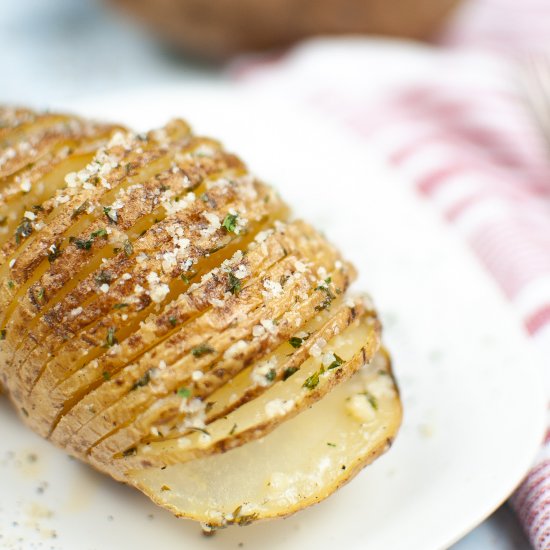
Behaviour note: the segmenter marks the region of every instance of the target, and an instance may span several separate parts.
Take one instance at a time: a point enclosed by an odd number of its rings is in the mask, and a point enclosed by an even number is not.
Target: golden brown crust
[[[157,403],[160,398],[171,393],[188,382],[193,372],[200,371],[204,372],[214,364],[212,376],[205,375],[205,380],[211,379],[211,384],[204,388],[203,398],[218,385],[226,381],[253,360],[260,360],[263,355],[286,339],[285,330],[285,315],[294,319],[301,316],[301,324],[307,321],[324,299],[322,291],[313,291],[312,279],[305,274],[291,273],[297,257],[288,256],[265,275],[271,280],[278,280],[288,272],[292,274],[280,297],[265,302],[262,293],[264,281],[260,280],[244,286],[239,295],[226,298],[223,307],[214,307],[181,328],[174,336],[163,342],[141,357],[139,361],[124,371],[125,377],[118,376],[110,383],[127,396],[115,402],[114,411],[102,413],[98,419],[101,423],[101,432],[97,423],[87,426],[88,437],[102,438],[127,421],[128,415],[138,413],[152,403]],[[268,338],[252,338],[252,329],[263,320],[277,321],[279,330]],[[151,384],[132,392],[133,386],[162,361],[167,365],[155,380],[155,384]],[[296,295],[303,292],[309,295],[296,310],[290,310]],[[210,346],[213,351],[198,357],[191,352],[201,346]],[[227,355],[228,348],[243,341],[237,353]],[[344,272],[339,277],[343,285],[347,276]],[[91,446],[95,441],[86,439]]]
[[[329,394],[374,357],[380,345],[380,325],[369,301],[345,297],[356,271],[323,236],[302,221],[288,222],[288,208],[271,188],[254,178],[241,160],[212,139],[194,136],[186,123],[178,119],[140,136],[118,126],[91,123],[72,116],[0,109],[0,212],[14,212],[0,228],[0,379],[27,425],[65,450],[118,479],[132,482],[130,472],[217,456],[266,436]],[[292,404],[278,411],[278,402]]]
[[[232,414],[206,425],[206,431],[211,441],[206,444],[201,442],[202,432],[193,432],[187,435],[190,442],[185,448],[180,448],[178,441],[170,440],[158,450],[152,449],[149,442],[140,445],[138,441],[143,440],[143,431],[150,431],[150,420],[141,425],[139,417],[132,428],[135,434],[137,424],[140,429],[139,434],[126,437],[122,445],[124,451],[138,444],[137,454],[119,458],[113,465],[116,475],[121,475],[127,470],[142,467],[163,467],[170,464],[177,464],[212,454],[229,451],[253,439],[258,439],[265,436],[282,422],[289,420],[320,399],[338,384],[348,379],[363,366],[371,361],[379,346],[380,326],[376,321],[367,316],[363,319],[354,321],[355,326],[363,322],[368,328],[364,347],[356,351],[354,355],[336,368],[328,371],[328,376],[312,389],[304,388],[294,399],[292,408],[274,417],[265,414],[260,416],[253,422],[245,427],[241,427],[234,422]],[[109,462],[106,457],[113,457],[120,448],[103,442],[91,450],[91,458],[95,466]],[[314,362],[305,375],[314,375],[320,368]],[[216,434],[212,430],[216,424],[221,424]],[[225,435],[220,436],[219,431],[224,431]],[[158,443],[167,442],[162,438]],[[120,437],[116,444],[121,445]]]
[[[190,240],[199,234],[206,203],[201,200],[193,200],[186,209],[164,219],[165,212],[158,194],[152,193],[151,208],[143,196],[145,192],[141,189],[126,195],[127,204],[137,207],[133,211],[150,217],[151,226],[140,236],[133,238],[128,225],[135,227],[135,217],[130,218],[124,207],[118,210],[118,222],[114,227],[103,220],[94,223],[65,250],[63,263],[56,261],[45,275],[29,289],[27,312],[24,300],[18,304],[19,326],[27,326],[36,313],[41,313],[48,305],[47,300],[79,271],[87,255],[109,249],[94,261],[88,262],[88,266],[98,265],[81,283],[43,314],[36,329],[28,329],[33,341],[41,342],[33,354],[42,359],[45,353],[54,354],[64,342],[68,342],[63,352],[64,358],[68,360],[71,346],[79,353],[84,345],[102,345],[105,339],[105,327],[114,326],[109,317],[131,316],[145,310],[152,301],[142,292],[138,301],[133,290],[137,284],[147,288],[147,276],[152,272],[158,273],[161,284],[178,283],[181,275],[185,274],[181,263],[175,263],[168,268],[166,258],[173,260],[174,238],[173,233],[178,225],[191,227],[195,224],[199,229],[190,232],[185,239]],[[214,249],[227,247],[234,240],[231,236],[219,231],[208,239],[189,246],[180,255],[184,254],[187,261],[193,261],[193,273],[201,268],[197,263]],[[226,193],[217,199],[220,208],[235,207],[243,210],[246,206],[241,202],[226,202],[235,197],[235,193]],[[93,323],[97,323],[85,335],[79,336],[79,332]],[[85,300],[86,309],[77,315],[73,313]],[[113,306],[122,303],[128,304],[123,311],[113,310]],[[261,219],[265,214],[260,205],[255,211],[255,215]],[[108,256],[113,246],[121,251],[112,258]],[[19,357],[25,357],[26,350],[24,346],[18,352]],[[125,248],[126,243],[130,243],[133,251],[130,255]],[[82,249],[82,243],[90,243],[90,250]],[[32,358],[26,358],[26,366],[32,365]],[[220,209],[211,209],[212,213],[223,214]],[[40,302],[35,298],[39,292],[43,298]],[[177,190],[184,194],[189,188]],[[14,328],[18,318],[14,313]],[[161,188],[166,189],[166,185],[162,183]],[[129,275],[127,279],[120,277]]]

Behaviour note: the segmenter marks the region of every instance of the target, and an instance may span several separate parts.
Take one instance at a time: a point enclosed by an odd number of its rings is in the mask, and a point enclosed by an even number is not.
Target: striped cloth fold
[[[518,84],[518,67],[522,56],[550,48],[550,2],[546,0],[478,0],[467,3],[432,48],[363,39],[317,40],[305,43],[283,55],[237,63],[233,72],[248,85],[266,88],[321,113],[378,150],[396,170],[460,232],[518,310],[530,335],[546,357],[550,357],[550,153],[532,118]],[[550,431],[529,474],[510,500],[534,548],[550,550]]]

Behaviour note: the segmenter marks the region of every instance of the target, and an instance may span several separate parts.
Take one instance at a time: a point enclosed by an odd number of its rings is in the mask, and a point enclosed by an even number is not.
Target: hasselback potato
[[[0,110],[0,282],[0,381],[26,425],[74,456],[117,479],[134,486],[177,515],[198,520],[208,529],[286,515],[323,499],[389,447],[400,425],[401,407],[388,355],[381,346],[379,321],[369,297],[346,295],[355,270],[325,238],[304,222],[291,219],[287,207],[272,189],[251,175],[242,161],[212,139],[195,136],[181,119],[141,135],[119,126],[92,122],[72,116],[5,107]]]

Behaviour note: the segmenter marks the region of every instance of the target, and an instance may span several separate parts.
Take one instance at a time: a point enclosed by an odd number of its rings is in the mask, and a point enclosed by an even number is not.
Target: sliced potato
[[[223,452],[265,435],[281,422],[293,417],[329,392],[334,386],[351,376],[366,363],[370,361],[379,346],[379,328],[375,320],[368,316],[362,319],[356,319],[353,324],[341,333],[328,341],[321,351],[320,341],[326,342],[319,337],[314,340],[320,351],[318,356],[311,356],[302,364],[300,369],[285,381],[276,383],[260,396],[242,405],[230,413],[207,425],[204,430],[194,430],[188,434],[175,440],[161,441],[139,445],[134,456],[123,457],[124,467],[132,468],[132,464],[143,464],[157,466],[185,462],[205,455]],[[105,458],[94,448],[91,454],[93,464],[97,458]],[[262,369],[261,363],[256,368]]]
[[[177,120],[140,136],[118,126],[93,123],[70,116],[0,108],[0,381],[24,420],[34,430],[78,458],[122,481],[132,484],[177,515],[197,519],[212,528],[286,515],[324,498],[387,448],[399,426],[402,411],[386,353],[380,351],[380,324],[370,299],[346,297],[356,271],[323,236],[302,221],[288,221],[289,209],[272,189],[250,175],[244,163],[215,140],[194,136],[185,121]]]
[[[188,385],[194,373],[211,368],[220,384],[231,377],[251,360],[259,360],[265,352],[277,346],[285,336],[283,330],[284,324],[280,317],[285,316],[307,320],[323,302],[324,296],[318,290],[303,302],[301,310],[289,310],[295,295],[311,291],[311,282],[305,273],[297,276],[288,281],[281,296],[265,302],[260,289],[264,284],[245,286],[239,295],[227,299],[227,306],[214,308],[181,329],[171,338],[143,356],[139,362],[122,371],[123,377],[118,376],[112,382],[127,395],[97,417],[95,422],[88,425],[85,430],[73,435],[71,446],[81,437],[91,444],[101,438],[110,437],[101,444],[99,452],[114,453],[124,451],[144,429],[134,422],[125,432],[120,433],[118,429],[153,402],[158,407],[160,398],[175,391],[182,385]],[[254,326],[262,326],[262,320],[270,326],[278,320],[278,331],[268,332],[268,339],[254,339],[253,334]],[[295,259],[287,257],[271,276],[276,280],[288,270],[287,265],[295,265]],[[208,345],[208,353],[199,353]],[[145,379],[148,383],[136,388]]]
[[[402,412],[397,390],[386,354],[379,354],[375,360],[310,408],[282,425],[265,437],[224,453],[197,460],[168,466],[131,470],[120,478],[141,490],[157,503],[179,516],[203,522],[208,527],[224,527],[230,524],[245,525],[253,521],[289,515],[307,506],[320,502],[349,480],[368,464],[388,449],[395,437],[401,421]]]
[[[85,364],[106,353],[104,345],[112,328],[122,325],[116,332],[117,341],[121,342],[126,336],[134,335],[139,329],[140,323],[162,303],[168,302],[186,288],[187,284],[180,278],[189,272],[181,267],[187,262],[194,275],[199,275],[207,269],[214,259],[218,261],[226,257],[242,243],[243,238],[225,231],[219,231],[205,239],[200,239],[201,225],[196,223],[206,214],[224,219],[227,209],[245,213],[250,206],[239,201],[226,204],[219,199],[220,210],[204,211],[204,201],[196,200],[193,195],[192,205],[158,223],[133,244],[133,255],[128,259],[123,250],[113,262],[103,261],[100,267],[86,278],[86,284],[94,289],[91,298],[75,307],[55,311],[61,328],[53,332],[51,328],[52,314],[46,317],[39,345],[25,361],[22,370],[22,377],[29,376],[25,383],[32,384],[40,374],[40,384],[47,391],[51,391],[51,385],[60,382]],[[250,225],[259,223],[270,214],[257,206],[249,221]],[[189,228],[179,236],[173,232],[180,226]],[[46,353],[55,354],[54,358],[44,364]],[[33,363],[37,359],[35,368],[26,375]],[[224,197],[231,198],[231,193],[224,193]],[[137,294],[135,288],[142,288]]]
[[[138,371],[125,385],[117,373],[139,353],[158,345],[168,336],[174,335],[179,327],[197,317],[225,298],[229,282],[228,271],[247,276],[241,281],[244,286],[254,279],[273,278],[273,266],[289,255],[295,254],[300,250],[302,254],[321,246],[322,242],[311,228],[302,222],[296,222],[289,225],[278,224],[277,228],[270,234],[259,235],[258,240],[251,243],[247,254],[237,253],[230,260],[225,262],[222,269],[218,268],[207,274],[198,283],[193,283],[187,292],[183,293],[161,314],[148,319],[139,329],[140,339],[132,338],[122,341],[116,353],[103,355],[97,362],[92,362],[54,390],[67,396],[75,393],[79,384],[84,386],[87,391],[80,401],[66,411],[52,435],[53,439],[61,445],[69,444],[77,446],[76,434],[80,427],[102,412],[107,406],[114,403],[126,393],[132,385],[144,375],[144,371]],[[110,384],[100,384],[105,381],[102,373],[108,373]],[[67,440],[58,439],[72,434]],[[156,358],[157,364],[163,358]]]

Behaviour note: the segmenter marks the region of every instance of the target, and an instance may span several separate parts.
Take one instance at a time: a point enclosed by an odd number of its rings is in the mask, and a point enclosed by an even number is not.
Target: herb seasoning
[[[193,356],[198,358],[203,356],[207,354],[213,353],[215,351],[212,347],[205,343],[197,346],[193,347],[191,351]]]
[[[231,272],[230,272],[228,276],[228,291],[235,295],[238,295],[242,288],[242,284],[241,280],[237,277]]]
[[[231,232],[235,233],[236,231],[238,216],[237,214],[230,214],[228,213],[225,217],[222,223],[222,226],[229,232]]]

